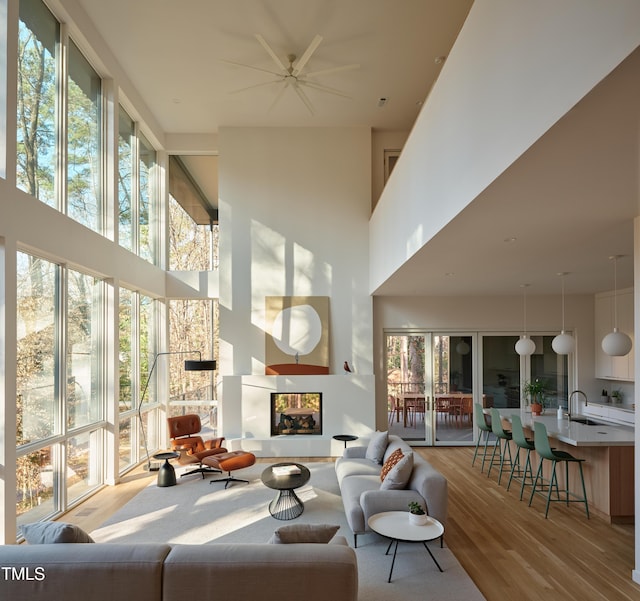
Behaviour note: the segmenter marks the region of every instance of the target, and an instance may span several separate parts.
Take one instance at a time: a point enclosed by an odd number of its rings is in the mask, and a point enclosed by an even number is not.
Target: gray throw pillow
[[[339,529],[339,525],[319,524],[293,524],[291,525],[282,526],[275,531],[269,542],[273,544],[308,543],[328,543],[333,537]]]
[[[94,543],[94,540],[82,529],[72,524],[61,522],[38,522],[34,523],[21,525],[22,534],[28,544],[74,543]]]
[[[381,490],[401,490],[406,488],[412,473],[413,467],[413,452],[407,452],[388,472],[380,487]]]
[[[385,452],[388,445],[388,431],[382,432],[375,432],[370,439],[365,455],[366,458],[378,464],[382,464]]]

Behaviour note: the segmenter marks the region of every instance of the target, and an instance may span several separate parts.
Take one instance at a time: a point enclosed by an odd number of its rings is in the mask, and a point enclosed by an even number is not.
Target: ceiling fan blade
[[[360,64],[352,64],[339,67],[329,68],[312,72],[305,73],[305,77],[312,77],[320,75],[324,75],[339,72],[356,69],[360,68]]]
[[[301,100],[306,107],[309,111],[312,116],[315,115],[315,111],[311,102],[304,92],[298,85],[294,85],[294,89]]]
[[[291,75],[295,76],[299,74],[311,57],[323,39],[321,35],[316,35],[302,56],[296,64]]]
[[[268,112],[272,112],[271,111],[281,99],[286,89],[289,85],[289,80],[285,78],[284,83],[284,84],[278,92],[276,96],[270,106],[268,110]]]
[[[229,94],[234,94],[242,92],[248,90],[269,85],[275,84],[283,80],[281,79],[277,79],[279,80],[274,80],[260,83],[233,90],[230,91]]]
[[[285,66],[270,46],[263,37],[259,34],[255,34],[255,36],[258,41],[269,55],[280,70],[286,73],[288,72]]]
[[[298,85],[305,85],[311,88],[331,94],[339,96],[350,99],[352,99],[352,97],[334,88],[313,82],[308,81],[304,81],[298,80]]]
[[[273,71],[271,70],[265,69],[242,63],[221,59],[221,62],[241,67],[259,71],[264,72],[280,77],[282,76],[282,73]]]

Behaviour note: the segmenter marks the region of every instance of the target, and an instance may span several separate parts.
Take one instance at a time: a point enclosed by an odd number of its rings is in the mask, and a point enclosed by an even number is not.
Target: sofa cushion
[[[333,537],[339,529],[339,525],[321,524],[292,524],[279,527],[269,541],[270,543],[277,544],[308,543],[328,543]]]
[[[404,456],[404,455],[401,449],[396,449],[389,457],[384,463],[380,473],[380,478],[382,482],[389,472]]]
[[[372,436],[367,447],[365,458],[377,464],[382,464],[384,455],[388,445],[388,432],[384,431],[385,432],[375,432]]]
[[[163,599],[162,583],[163,561],[169,554],[170,546],[166,544],[130,544],[111,543],[86,545],[70,544],[0,545],[0,564],[5,570],[12,566],[33,578],[0,579],[0,598],[4,600],[73,601],[87,601],[91,599],[111,600],[158,601]]]
[[[375,464],[367,459],[353,459],[343,460],[339,458],[337,459],[335,468],[339,485],[342,486],[343,480],[347,477],[355,475],[372,475],[377,477],[379,482],[379,476],[381,467],[379,464]]]
[[[403,455],[391,468],[382,482],[380,488],[384,490],[401,490],[406,488],[411,476],[413,468],[413,453],[410,452]]]
[[[61,522],[37,522],[21,525],[21,531],[27,543],[31,545],[38,544],[65,543],[94,543],[94,540],[82,529],[72,524]]]
[[[361,503],[361,496],[365,491],[375,490],[379,491],[380,483],[380,479],[378,474],[372,475],[354,475],[344,479],[341,488],[341,492],[346,518],[353,532],[363,532],[368,529],[366,524],[364,512]]]
[[[190,544],[172,545],[172,549],[164,564],[162,594],[160,598],[164,601],[184,601],[204,599],[229,600],[297,599],[302,598],[306,601],[348,600],[355,601],[358,597],[358,575],[356,554],[352,548],[346,545],[324,544],[287,544],[275,545],[248,543],[228,543],[196,545]]]

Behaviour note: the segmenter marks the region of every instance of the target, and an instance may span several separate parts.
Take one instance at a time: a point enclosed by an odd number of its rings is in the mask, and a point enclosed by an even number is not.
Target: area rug
[[[124,543],[163,542],[190,544],[266,542],[278,526],[291,523],[337,524],[340,528],[339,532],[353,545],[353,536],[347,524],[332,462],[309,462],[311,477],[309,483],[296,491],[304,503],[304,511],[300,517],[287,522],[275,519],[269,514],[268,505],[277,493],[261,484],[260,475],[266,464],[257,464],[236,474],[250,483],[233,483],[225,490],[224,483],[209,483],[210,479],[191,476],[181,479],[178,469],[178,486],[160,488],[153,482],[91,534],[96,542]],[[387,582],[392,557],[384,554],[390,541],[374,533],[359,536],[357,553],[359,578],[359,600],[364,601],[414,601],[422,599],[461,601],[480,601],[484,598],[447,546],[441,549],[438,541],[430,542],[430,548],[444,572],[440,573],[422,544],[400,543],[393,572],[392,583]]]

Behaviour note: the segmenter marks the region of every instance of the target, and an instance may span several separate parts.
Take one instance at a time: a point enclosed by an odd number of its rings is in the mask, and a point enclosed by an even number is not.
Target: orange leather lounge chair
[[[203,465],[203,459],[218,454],[227,453],[227,449],[222,447],[223,437],[204,440],[199,434],[202,428],[201,421],[197,414],[188,414],[183,416],[171,417],[167,420],[172,449],[180,454],[177,462],[182,465],[199,465],[194,469],[181,474],[183,476],[200,473],[204,479],[206,473],[221,473],[221,470],[210,466]]]

